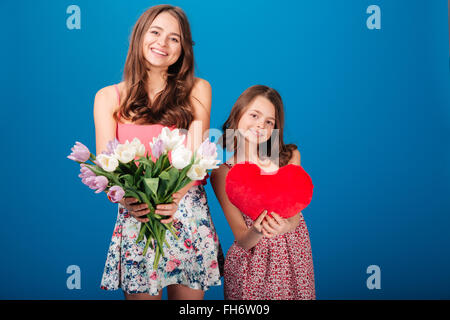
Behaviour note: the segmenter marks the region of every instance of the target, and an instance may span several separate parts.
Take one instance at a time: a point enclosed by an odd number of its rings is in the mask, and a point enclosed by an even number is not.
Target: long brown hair
[[[255,85],[245,90],[239,97],[233,107],[228,118],[222,127],[223,135],[219,138],[218,143],[224,147],[232,146],[231,151],[236,153],[237,147],[237,139],[235,134],[227,136],[227,129],[233,129],[235,133],[238,128],[238,124],[243,114],[247,108],[256,97],[261,96],[267,98],[273,105],[275,109],[275,124],[274,128],[279,130],[277,135],[275,130],[268,140],[258,145],[258,155],[261,148],[265,148],[266,153],[269,158],[273,160],[279,160],[279,167],[285,166],[288,163],[292,156],[293,151],[297,149],[296,144],[289,144],[285,145],[283,141],[284,115],[284,109],[282,100],[280,95],[275,89],[262,85]],[[272,154],[272,150],[279,150],[279,154]]]
[[[118,110],[112,115],[117,122],[119,115],[138,124],[151,124],[158,123],[168,126],[174,125],[178,128],[188,129],[194,118],[190,97],[191,92],[194,85],[194,63],[193,44],[189,22],[184,12],[181,8],[168,5],[157,5],[146,10],[137,21],[133,29],[130,40],[130,44],[124,70],[124,78],[126,94]],[[153,103],[150,103],[147,91],[148,76],[147,71],[147,63],[143,55],[143,37],[156,17],[166,11],[176,18],[180,26],[182,51],[178,60],[168,68],[167,77],[167,83],[165,89],[156,96]]]

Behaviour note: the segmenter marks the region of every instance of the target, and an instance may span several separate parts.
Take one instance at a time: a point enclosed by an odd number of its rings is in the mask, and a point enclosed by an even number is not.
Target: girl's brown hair
[[[280,95],[275,89],[262,85],[255,85],[245,90],[237,100],[232,109],[228,118],[222,127],[223,135],[219,138],[218,143],[224,147],[233,146],[231,151],[236,153],[237,147],[237,138],[235,134],[238,128],[238,124],[245,110],[256,97],[261,96],[266,98],[274,105],[275,111],[275,124],[274,129],[279,129],[278,134],[273,134],[277,131],[274,130],[271,137],[265,142],[258,145],[258,155],[261,148],[265,148],[267,156],[272,159],[276,159],[278,158],[280,167],[287,165],[292,156],[293,151],[297,149],[296,144],[289,144],[285,145],[283,141],[284,115],[284,109],[282,100]],[[233,129],[233,135],[227,136],[227,129]],[[272,154],[272,150],[279,150],[279,154]]]
[[[193,108],[190,100],[190,96],[194,83],[194,63],[193,44],[189,22],[184,12],[181,8],[168,5],[157,5],[144,12],[135,24],[131,36],[129,49],[124,70],[124,78],[126,95],[117,111],[112,115],[117,122],[119,115],[138,124],[150,124],[159,123],[166,126],[174,125],[178,128],[188,129],[193,119]],[[151,104],[146,90],[148,81],[147,68],[147,62],[143,54],[143,37],[156,17],[163,12],[168,12],[177,19],[181,30],[181,43],[182,49],[181,54],[177,62],[170,66],[167,73],[167,83],[165,89],[157,95]]]

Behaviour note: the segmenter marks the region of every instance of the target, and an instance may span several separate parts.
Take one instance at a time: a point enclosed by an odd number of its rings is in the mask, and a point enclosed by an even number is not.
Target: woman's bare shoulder
[[[112,113],[118,109],[119,105],[119,99],[115,85],[109,85],[99,90],[96,94],[95,100],[97,105],[103,109],[107,109],[108,111]],[[122,81],[121,83],[117,84],[119,91],[120,96],[123,96],[124,84]]]
[[[96,96],[96,100],[100,99],[103,102],[110,102],[114,100],[114,97],[115,89],[113,85],[108,86],[104,87],[97,91]]]
[[[211,87],[210,83],[206,80],[198,77],[195,77],[194,80],[193,93],[196,92],[201,92],[205,91],[209,92],[211,91]]]
[[[212,97],[211,87],[208,81],[200,78],[195,78],[195,82],[190,95],[192,104],[194,108],[194,111],[198,119],[201,119],[210,117]]]

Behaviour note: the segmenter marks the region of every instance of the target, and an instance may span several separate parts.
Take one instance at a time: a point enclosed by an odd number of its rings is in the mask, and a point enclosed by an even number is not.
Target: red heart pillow
[[[249,217],[254,221],[265,210],[279,214],[282,218],[288,218],[294,216],[308,206],[311,201],[313,192],[313,186],[311,178],[302,167],[294,164],[289,164],[280,168],[276,173],[268,173],[262,174],[263,170],[259,168],[256,164],[248,162],[242,162],[234,165],[228,173],[226,177],[226,192],[230,200],[238,209]]]

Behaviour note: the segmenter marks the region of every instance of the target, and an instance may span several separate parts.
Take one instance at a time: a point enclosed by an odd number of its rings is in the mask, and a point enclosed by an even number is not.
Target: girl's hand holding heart
[[[290,231],[291,225],[286,219],[282,219],[280,216],[273,212],[270,214],[275,218],[270,218],[267,214],[267,210],[264,210],[254,222],[252,228],[255,232],[267,238],[272,238],[277,235],[285,233]]]
[[[266,215],[265,218],[262,222],[263,231],[264,235],[268,238],[273,238],[274,236],[281,235],[288,232],[292,231],[298,225],[294,223],[289,219],[282,218],[277,214],[275,212],[271,212],[272,218]]]
[[[262,234],[265,236],[267,236],[267,234],[264,229],[262,223],[267,214],[267,210],[264,210],[254,222],[251,228],[254,232],[260,235]]]

